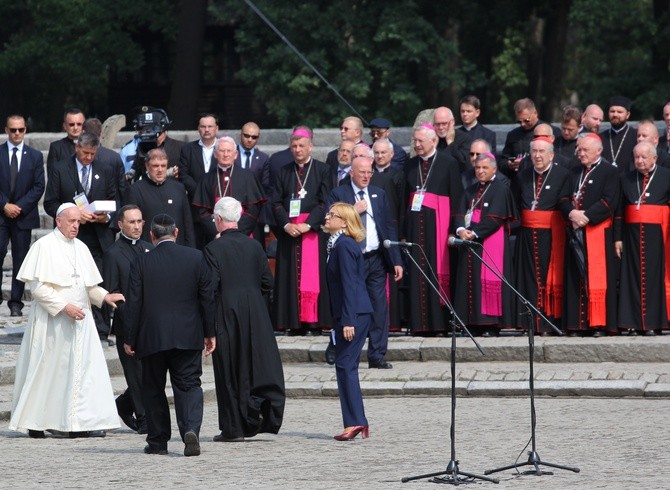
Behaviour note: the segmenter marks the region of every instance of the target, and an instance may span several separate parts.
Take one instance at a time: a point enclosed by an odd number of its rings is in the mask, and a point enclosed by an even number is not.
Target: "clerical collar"
[[[380,166],[375,165],[374,169],[381,173],[382,173],[387,170],[390,166],[390,164],[382,167],[378,167]]]
[[[649,171],[647,175],[650,176],[654,173],[658,166],[657,164],[653,164],[655,165]],[[645,175],[638,171],[640,174],[644,176]]]
[[[613,126],[611,126],[611,130],[615,133],[617,133],[617,134],[623,130],[627,127],[627,123],[624,123],[621,127],[617,128],[616,128]]]
[[[120,232],[120,239],[122,239],[128,242],[133,245],[137,245],[135,244],[140,240],[138,239],[133,239],[128,237],[122,232]]]
[[[147,180],[156,186],[162,186],[167,180],[167,178],[160,182],[158,182],[151,178],[151,177],[148,173],[147,176]]]
[[[475,121],[472,125],[468,126],[464,124],[463,123],[463,128],[468,131],[471,131],[478,123],[478,121]]]
[[[218,165],[217,167],[220,171],[225,172],[231,171],[232,165],[225,167],[220,166],[222,165]]]
[[[534,167],[533,167],[535,171],[538,175],[542,175],[550,170],[554,164],[552,161],[544,170],[540,171],[539,171]]]
[[[602,157],[599,157],[595,162],[589,165],[587,165],[587,171],[589,171],[600,163],[602,159]]]
[[[304,168],[305,166],[310,164],[312,160],[311,155],[307,162],[301,164],[297,162],[294,163],[300,168]]]
[[[437,151],[437,149],[434,149],[432,153],[428,156],[426,157],[422,157],[420,158],[424,161],[428,161],[432,159],[435,155]]]

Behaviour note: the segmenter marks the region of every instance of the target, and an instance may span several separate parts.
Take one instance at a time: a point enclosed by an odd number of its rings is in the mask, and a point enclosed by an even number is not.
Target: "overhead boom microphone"
[[[388,239],[383,241],[383,246],[388,249],[389,248],[393,246],[395,246],[407,248],[417,245],[417,244],[410,242],[395,241],[389,240]]]
[[[463,246],[470,247],[479,246],[482,245],[478,242],[469,240],[459,239],[451,235],[448,239],[448,246],[453,247]]]

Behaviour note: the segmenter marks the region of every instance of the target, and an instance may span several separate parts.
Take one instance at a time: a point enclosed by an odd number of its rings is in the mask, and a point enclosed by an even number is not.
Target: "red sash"
[[[562,316],[563,286],[565,238],[564,219],[559,211],[538,211],[522,210],[521,217],[521,227],[535,229],[551,229],[552,245],[545,286],[538,289],[538,304],[544,308],[546,314],[558,318]]]
[[[320,290],[319,269],[319,248],[318,233],[312,230],[301,235],[302,252],[300,268],[300,277],[298,301],[299,305],[299,320],[302,322],[314,323],[318,321],[318,298]],[[305,223],[310,213],[303,213],[295,218],[290,218],[291,223],[296,224]]]
[[[611,217],[599,224],[586,226],[585,230],[587,250],[588,301],[588,310],[589,324],[594,328],[601,326],[606,325],[606,303],[607,281],[606,245],[605,230],[611,227],[612,223]]]
[[[664,244],[665,262],[665,280],[666,308],[669,320],[670,318],[670,236],[670,208],[666,205],[657,205],[641,204],[638,210],[637,205],[626,205],[624,217],[627,224],[657,224],[661,226]]]
[[[491,316],[502,316],[502,281],[482,263],[480,272],[481,284],[481,314]],[[504,258],[504,226],[500,226],[498,230],[484,240],[483,243],[484,252],[483,257],[487,257],[489,261],[489,265],[501,275],[503,274]],[[481,216],[481,210],[477,209],[473,211],[471,221],[479,224]]]

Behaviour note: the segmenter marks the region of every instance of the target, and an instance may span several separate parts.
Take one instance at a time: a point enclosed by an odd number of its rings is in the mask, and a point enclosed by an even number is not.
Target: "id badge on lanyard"
[[[291,218],[295,218],[299,216],[300,215],[301,205],[301,200],[299,199],[295,199],[295,198],[290,200],[289,217]]]
[[[416,212],[421,211],[422,205],[425,195],[425,191],[423,190],[419,190],[414,194],[411,207],[411,211],[415,211]]]
[[[465,228],[469,228],[471,224],[472,214],[473,216],[473,210],[471,209],[465,214],[464,219],[464,226]]]

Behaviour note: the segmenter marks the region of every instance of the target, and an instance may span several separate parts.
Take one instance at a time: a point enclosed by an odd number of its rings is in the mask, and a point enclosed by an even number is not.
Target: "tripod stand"
[[[549,319],[532,304],[517,290],[513,287],[505,277],[494,268],[489,265],[479,253],[470,248],[469,252],[479,259],[485,266],[489,270],[509,287],[519,299],[527,311],[528,325],[529,359],[529,383],[531,414],[531,450],[528,454],[528,461],[518,464],[513,464],[485,471],[486,475],[514,468],[518,468],[524,466],[533,466],[535,470],[528,470],[522,474],[549,475],[553,472],[543,472],[540,468],[541,465],[571,471],[578,473],[580,469],[575,467],[571,467],[548,462],[542,461],[536,449],[536,419],[535,402],[534,379],[534,326],[533,315],[539,316],[559,335],[564,334]]]
[[[456,459],[455,432],[456,397],[456,374],[455,370],[456,362],[456,334],[457,320],[461,330],[468,335],[482,355],[486,355],[479,344],[472,336],[456,313],[451,304],[439,285],[439,280],[429,278],[426,273],[414,259],[407,248],[402,249],[413,264],[421,273],[427,282],[449,309],[452,315],[451,326],[451,355],[450,359],[451,381],[451,414],[450,443],[451,455],[450,460],[445,470],[402,478],[401,482],[407,482],[418,479],[431,478],[430,482],[456,485],[475,482],[474,480],[479,479],[495,483],[499,483],[498,479],[461,471],[459,467],[459,463]],[[421,248],[421,252],[425,254]],[[439,475],[447,475],[442,477]]]

